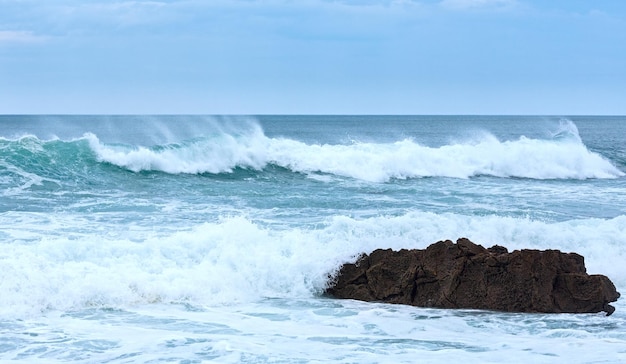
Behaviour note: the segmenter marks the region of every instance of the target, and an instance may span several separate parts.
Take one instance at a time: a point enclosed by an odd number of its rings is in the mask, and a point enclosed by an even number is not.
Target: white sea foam
[[[222,173],[231,172],[236,168],[262,169],[271,163],[301,173],[325,173],[367,181],[382,182],[397,179],[428,177],[443,177],[466,178],[482,175],[539,179],[565,179],[616,178],[625,174],[604,157],[588,150],[580,139],[575,124],[565,122],[551,140],[546,140],[521,137],[515,140],[501,141],[488,133],[470,142],[452,143],[438,147],[423,146],[411,139],[406,139],[390,143],[311,144],[291,139],[266,137],[258,124],[239,132],[223,131],[217,135],[157,147],[135,146],[115,146],[101,143],[93,133],[85,135],[100,160],[137,172],[148,170],[170,173]]]
[[[19,167],[17,167],[4,161],[0,161],[0,168],[9,173],[11,176],[4,176],[0,183],[8,185],[14,185],[17,180],[17,186],[3,189],[1,196],[8,196],[17,195],[29,190],[32,186],[41,185],[45,181],[57,184],[60,183],[56,180],[42,177],[34,173],[28,172]]]
[[[0,316],[29,315],[50,310],[67,310],[91,307],[124,307],[128,305],[181,302],[203,305],[256,301],[265,297],[313,298],[324,289],[329,277],[342,263],[353,260],[361,253],[380,248],[423,248],[437,240],[464,236],[486,246],[501,244],[511,249],[530,248],[546,249],[551,248],[577,252],[585,256],[588,272],[608,275],[623,292],[626,287],[626,267],[622,264],[626,257],[626,215],[609,220],[593,219],[551,223],[521,219],[413,212],[402,216],[384,216],[362,219],[336,216],[324,226],[315,230],[297,228],[277,230],[265,228],[244,217],[232,217],[196,226],[185,231],[174,232],[146,227],[129,226],[114,236],[106,231],[120,227],[101,225],[98,230],[67,235],[60,228],[66,224],[76,225],[87,222],[67,216],[47,220],[48,228],[31,215],[33,225],[41,229],[24,236],[21,231],[28,226],[28,218],[15,213],[2,215],[2,226],[11,226],[9,221],[20,221],[20,229],[6,229],[0,252]]]
[[[609,319],[600,315],[569,315],[507,314],[465,310],[441,310],[343,300],[297,299],[276,299],[258,302],[214,307],[185,309],[185,305],[155,305],[124,310],[84,310],[62,314],[51,314],[37,320],[17,321],[3,338],[0,359],[28,361],[124,362],[151,363],[185,362],[254,363],[298,362],[413,363],[417,362],[438,363],[460,362],[467,363],[555,363],[622,363],[626,357],[622,349],[626,341],[618,328],[626,323],[619,310]]]

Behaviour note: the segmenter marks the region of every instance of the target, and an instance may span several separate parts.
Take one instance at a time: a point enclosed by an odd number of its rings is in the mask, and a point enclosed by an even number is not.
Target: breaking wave
[[[172,174],[211,174],[230,173],[237,169],[262,170],[271,165],[285,168],[296,173],[320,173],[373,182],[386,182],[391,180],[430,177],[470,178],[477,176],[511,177],[537,179],[564,179],[617,178],[625,175],[610,158],[589,150],[582,141],[574,124],[568,121],[549,139],[535,139],[522,136],[515,140],[502,141],[487,133],[470,141],[450,143],[438,147],[424,146],[409,138],[389,143],[365,142],[351,142],[347,144],[310,144],[290,138],[268,138],[257,124],[238,131],[223,131],[178,142],[150,146],[103,143],[95,134],[87,133],[81,138],[69,141],[42,141],[30,135],[16,140],[0,139],[0,153],[13,152],[12,156],[6,160],[30,173],[28,163],[53,167],[57,170],[85,167],[80,163],[105,163],[135,172],[154,171]]]
[[[90,145],[100,160],[134,171],[160,171],[168,173],[231,173],[235,168],[262,169],[271,164],[286,168],[299,173],[324,173],[374,182],[384,182],[394,179],[429,177],[446,177],[467,178],[482,175],[539,179],[564,179],[615,178],[625,174],[604,157],[588,150],[581,140],[574,123],[565,124],[550,140],[531,139],[522,136],[518,140],[501,141],[489,134],[471,142],[450,144],[437,147],[422,146],[410,138],[391,143],[309,144],[296,140],[283,138],[268,138],[258,126],[239,134],[225,133],[211,137],[198,138],[180,143],[146,147],[114,146],[101,144],[95,135],[86,135]]]

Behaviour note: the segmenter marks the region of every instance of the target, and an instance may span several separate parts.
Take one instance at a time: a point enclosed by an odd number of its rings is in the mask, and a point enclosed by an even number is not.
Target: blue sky
[[[181,114],[525,114],[556,115],[593,114],[626,114],[626,1],[620,0],[273,0],[172,0],[150,1],[58,0],[0,0],[0,113]]]

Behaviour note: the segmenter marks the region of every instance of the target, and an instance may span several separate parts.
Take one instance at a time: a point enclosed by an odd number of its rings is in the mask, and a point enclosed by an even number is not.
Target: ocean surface
[[[323,363],[615,363],[626,362],[626,299],[615,302],[616,314],[526,314],[468,310],[446,310],[331,299],[321,293],[341,265],[377,248],[424,248],[439,240],[465,237],[486,247],[499,244],[510,248],[559,249],[584,255],[588,272],[607,275],[626,295],[626,117],[408,116],[4,116],[0,116],[0,361],[60,363]]]

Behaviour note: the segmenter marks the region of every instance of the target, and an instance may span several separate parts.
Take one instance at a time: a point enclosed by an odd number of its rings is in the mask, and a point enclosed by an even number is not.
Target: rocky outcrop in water
[[[620,295],[611,281],[604,275],[587,275],[583,257],[575,253],[564,253],[557,250],[517,250],[509,253],[505,247],[495,246],[487,249],[463,238],[454,243],[448,240],[435,243],[423,250],[377,250],[368,255],[363,255],[355,264],[344,264],[326,293],[334,297],[370,301],[405,304],[423,307],[483,309],[514,312],[573,313],[595,313],[604,311],[608,316],[616,310],[609,303],[617,300]]]

